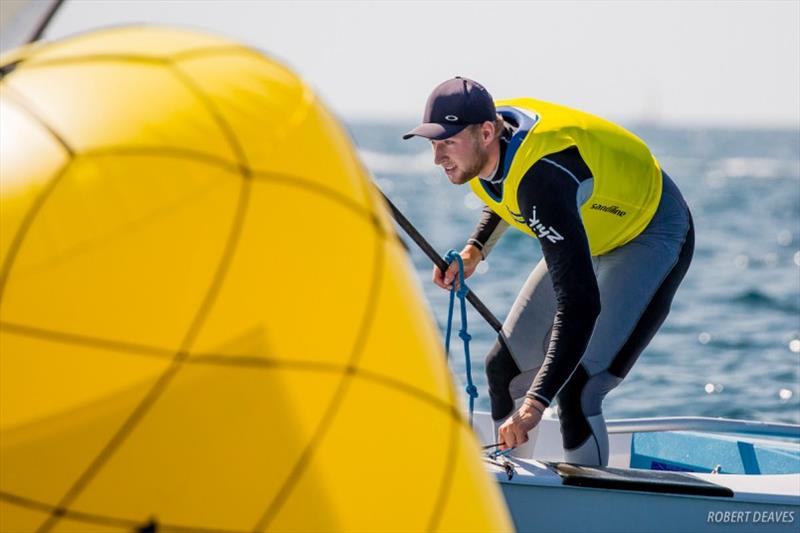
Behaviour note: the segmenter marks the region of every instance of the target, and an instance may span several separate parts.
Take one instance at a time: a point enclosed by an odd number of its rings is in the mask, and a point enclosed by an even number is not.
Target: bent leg
[[[665,190],[658,212],[646,230],[630,243],[599,258],[597,276],[600,289],[602,310],[580,365],[558,396],[559,410],[565,454],[568,461],[590,465],[606,465],[608,460],[608,437],[602,413],[602,401],[607,394],[622,381],[668,315],[673,297],[691,262],[694,244],[694,233],[690,215],[674,185],[665,177]]]
[[[510,311],[502,331],[486,358],[486,369],[493,418],[496,422],[503,420],[511,414],[515,408],[514,400],[524,395],[542,363],[549,344],[549,339],[556,308],[555,297],[545,262],[541,260],[536,266],[526,281]]]
[[[555,296],[546,264],[543,259],[536,266],[526,281],[510,311],[496,342],[486,359],[486,368],[493,419],[496,434],[501,424],[524,402],[524,396],[543,362],[549,343],[556,307]],[[534,428],[529,434],[528,442],[516,448],[511,455],[515,457],[532,459],[538,429]]]
[[[512,356],[501,334],[487,356],[485,363],[491,406],[491,414],[494,421],[504,420],[514,409],[514,401],[511,395],[510,386],[513,379],[521,373]]]
[[[551,332],[556,311],[556,299],[551,279],[544,259],[542,258],[531,273],[520,291],[503,325],[502,331],[509,350],[521,372],[535,374],[542,365],[549,346]]]

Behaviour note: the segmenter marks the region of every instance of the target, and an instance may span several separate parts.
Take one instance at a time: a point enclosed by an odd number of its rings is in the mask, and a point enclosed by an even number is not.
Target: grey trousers
[[[665,173],[662,196],[656,213],[646,229],[632,241],[606,254],[592,258],[600,292],[601,310],[592,335],[578,367],[557,396],[566,461],[587,465],[606,465],[608,460],[608,437],[602,412],[602,402],[607,393],[620,383],[666,318],[674,295],[689,266],[694,248],[694,232],[690,212],[678,189]],[[512,398],[524,396],[545,359],[556,309],[555,297],[546,264],[542,259],[531,273],[518,296],[503,326],[502,334],[509,351],[520,372],[508,385]]]

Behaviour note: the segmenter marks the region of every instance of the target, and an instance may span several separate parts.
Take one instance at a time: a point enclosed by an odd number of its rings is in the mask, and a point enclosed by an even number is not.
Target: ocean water
[[[667,172],[680,187],[692,211],[696,227],[696,247],[692,265],[677,294],[668,319],[623,383],[604,400],[605,418],[644,416],[714,416],[800,423],[800,129],[771,130],[678,129],[628,124],[624,125],[646,141]],[[362,158],[376,182],[441,254],[452,248],[460,250],[478,218],[482,204],[472,196],[467,186],[453,186],[433,163],[430,147],[424,140],[401,141],[400,135],[415,125],[410,123],[352,123],[347,124]],[[510,229],[468,284],[502,322],[527,276],[542,256],[537,241]],[[483,360],[496,334],[470,307],[468,321],[473,340],[471,346],[474,379],[480,390],[477,409],[489,410]],[[441,329],[446,322],[449,295],[431,283],[431,264],[403,233],[424,294]],[[464,380],[463,350],[460,339],[454,337],[451,367],[457,379]]]

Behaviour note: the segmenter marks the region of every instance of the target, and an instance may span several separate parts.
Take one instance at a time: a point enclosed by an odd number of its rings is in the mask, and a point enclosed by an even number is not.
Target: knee
[[[487,356],[485,362],[485,369],[490,390],[497,391],[507,391],[513,378],[521,373],[516,363],[511,356],[510,352],[501,337],[499,337]]]
[[[513,410],[514,404],[509,387],[511,382],[520,372],[501,337],[499,337],[486,359],[486,370],[493,421],[498,421],[508,416]]]

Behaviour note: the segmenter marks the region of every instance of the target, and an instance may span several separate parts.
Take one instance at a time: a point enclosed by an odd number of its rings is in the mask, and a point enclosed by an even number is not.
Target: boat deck
[[[544,419],[539,426],[534,446],[523,446],[508,458],[509,464],[503,467],[505,459],[499,457],[496,464],[487,463],[487,468],[499,483],[518,531],[646,532],[673,531],[719,531],[721,527],[735,531],[797,531],[800,524],[800,442],[782,440],[774,441],[759,437],[739,437],[708,435],[706,441],[696,439],[705,436],[702,432],[625,431],[622,423],[610,435],[610,467],[587,467],[565,464],[557,419]],[[475,413],[475,428],[484,445],[494,443],[494,428],[487,413]],[[675,470],[634,468],[644,457],[650,458],[648,465],[662,465]],[[639,453],[646,447],[649,453],[659,449],[666,457]],[[674,440],[672,435],[683,432],[689,438]],[[785,473],[763,473],[777,468],[786,468]],[[655,446],[658,435],[664,437],[663,447]],[[684,471],[699,462],[695,472]],[[682,450],[680,443],[688,445]]]

